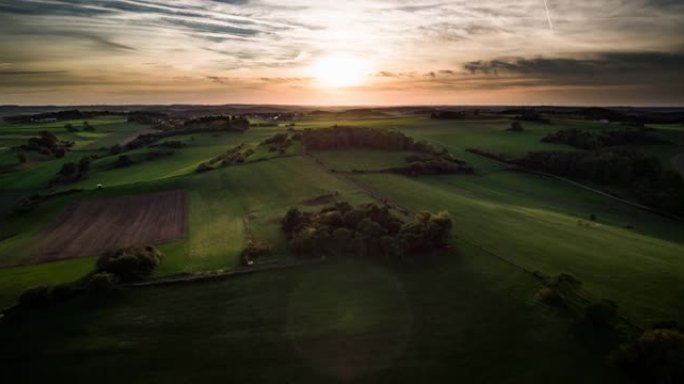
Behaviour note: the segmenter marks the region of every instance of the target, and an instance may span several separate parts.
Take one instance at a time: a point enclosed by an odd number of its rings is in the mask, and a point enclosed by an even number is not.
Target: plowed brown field
[[[53,222],[37,236],[32,253],[32,261],[40,262],[86,256],[100,255],[108,251],[127,246],[154,244],[183,238],[186,232],[187,210],[186,196],[183,191],[168,191],[118,198],[106,199],[77,203],[67,207]]]

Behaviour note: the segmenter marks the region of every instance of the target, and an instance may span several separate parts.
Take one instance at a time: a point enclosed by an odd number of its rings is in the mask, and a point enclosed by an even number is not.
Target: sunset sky
[[[393,0],[341,1],[305,0],[0,0],[0,104],[95,104],[240,103],[372,105],[451,104],[680,105],[684,104],[684,0],[548,0],[548,13],[544,0],[411,1]]]

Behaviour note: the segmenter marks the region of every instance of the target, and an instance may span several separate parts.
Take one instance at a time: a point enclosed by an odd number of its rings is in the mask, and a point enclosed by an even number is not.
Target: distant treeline
[[[205,125],[201,123],[186,125],[180,128],[176,127],[175,128],[152,133],[142,134],[124,146],[116,145],[110,148],[110,154],[116,155],[126,151],[135,149],[154,144],[159,140],[178,135],[198,133],[227,132],[243,132],[249,128],[249,122],[244,119],[238,119],[232,120],[225,120],[220,124],[211,124]]]
[[[125,115],[125,112],[99,111],[82,111],[75,109],[71,110],[39,113],[38,114],[22,115],[7,116],[3,118],[5,122],[12,123],[28,123],[39,122],[49,120],[63,121],[64,120],[75,120],[91,118],[96,116],[111,115]]]
[[[437,112],[433,112],[430,114],[430,118],[433,119],[443,119],[447,120],[452,119],[462,119],[466,117],[466,116],[465,112],[449,111],[439,111]]]
[[[247,129],[249,126],[249,120],[243,116],[231,115],[206,115],[208,116],[193,117],[188,119],[184,121],[183,125],[187,127],[205,125],[209,125],[213,126],[218,125],[223,125],[230,126],[234,128],[240,128]]]
[[[596,129],[592,130],[573,128],[559,130],[548,135],[541,140],[544,142],[565,144],[577,148],[590,150],[613,146],[655,144],[667,144],[669,142],[656,136],[651,133],[652,129],[640,127],[621,127],[612,129]]]
[[[360,148],[385,150],[402,151],[415,151],[426,152],[434,150],[429,144],[422,142],[418,142],[400,132],[392,130],[357,127],[337,126],[325,129],[308,129],[303,131],[302,142],[307,150],[330,150]]]

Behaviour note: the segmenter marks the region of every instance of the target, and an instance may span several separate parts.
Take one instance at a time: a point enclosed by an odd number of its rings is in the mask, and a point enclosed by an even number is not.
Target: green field
[[[70,203],[180,188],[189,196],[187,237],[158,247],[166,254],[152,279],[241,269],[239,257],[249,238],[269,241],[275,254],[256,263],[256,267],[295,260],[280,229],[280,220],[292,206],[311,211],[323,207],[316,199],[324,196],[360,205],[381,198],[413,212],[448,210],[453,220],[454,250],[422,261],[405,265],[333,258],[320,265],[256,273],[215,282],[127,289],[103,303],[86,295],[48,308],[14,311],[0,321],[0,360],[16,369],[2,370],[3,382],[42,382],[54,377],[74,382],[194,382],[215,381],[244,382],[530,382],[593,383],[618,382],[605,357],[626,334],[591,330],[580,324],[576,315],[538,302],[534,295],[541,286],[531,271],[552,275],[569,272],[582,281],[581,295],[592,301],[604,298],[616,301],[625,322],[644,328],[657,321],[684,321],[684,223],[642,210],[567,182],[506,170],[500,164],[466,151],[471,148],[517,156],[533,150],[573,148],[539,141],[551,131],[573,126],[602,130],[600,123],[570,119],[552,119],[551,124],[524,123],[525,133],[506,132],[512,120],[500,117],[465,120],[437,120],[416,116],[357,116],[345,113],[306,116],[295,123],[298,130],[343,125],[396,129],[417,140],[424,140],[475,166],[475,175],[408,177],[390,173],[347,174],[355,170],[378,171],[405,165],[409,152],[360,149],[304,152],[298,142],[281,155],[258,144],[277,133],[287,132],[285,127],[254,127],[243,133],[196,133],[169,137],[186,145],[181,148],[144,147],[125,154],[143,160],[149,152],[166,151],[171,154],[121,167],[107,149],[151,128],[119,117],[90,118],[95,132],[66,133],[64,123],[0,126],[0,308],[12,305],[23,290],[34,286],[73,281],[93,270],[95,256],[37,265],[31,264],[31,247],[39,234]],[[55,187],[53,191],[77,190],[45,200],[28,213],[10,214],[18,201],[30,195],[49,192],[48,184],[64,163],[95,154],[88,178]],[[76,143],[63,159],[32,157],[27,164],[19,165],[12,147],[23,143],[43,129]],[[672,166],[671,156],[684,152],[684,129],[671,125],[654,125],[656,132],[674,143],[662,149],[653,145],[640,148]],[[241,144],[256,151],[244,164],[222,166],[208,172],[196,173],[197,166]]]

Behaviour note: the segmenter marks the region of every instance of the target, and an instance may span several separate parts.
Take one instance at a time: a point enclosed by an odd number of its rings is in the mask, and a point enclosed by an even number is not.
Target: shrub
[[[606,327],[611,326],[618,316],[618,305],[612,300],[603,299],[601,301],[591,304],[585,308],[584,317],[584,321],[588,324],[598,327]]]
[[[535,295],[536,299],[546,304],[550,305],[559,306],[564,305],[565,301],[563,297],[558,290],[552,288],[546,287],[542,287]]]
[[[39,307],[65,301],[75,296],[78,292],[77,288],[72,283],[66,283],[53,286],[39,286],[30,288],[24,291],[20,296],[18,300],[20,306],[27,307]]]
[[[203,163],[202,163],[196,168],[195,172],[197,173],[201,173],[209,171],[214,169],[211,165],[205,162]]]
[[[243,265],[252,265],[255,258],[262,256],[270,255],[272,251],[272,247],[267,241],[263,240],[250,239],[246,248],[242,251],[241,256],[241,261]]]
[[[582,285],[581,281],[574,276],[570,274],[566,273],[561,273],[550,280],[548,284],[549,286],[558,290],[562,293],[567,293],[575,291],[579,289]]]
[[[18,300],[20,306],[29,307],[38,307],[47,305],[51,303],[51,287],[47,286],[36,286],[38,287],[33,287],[26,290],[21,294]]]
[[[637,340],[622,346],[612,354],[611,359],[616,366],[622,370],[633,382],[641,384],[671,384],[684,382],[684,335],[675,330],[664,329],[648,330]]]
[[[117,160],[116,165],[116,166],[121,167],[126,167],[131,165],[134,163],[128,155],[120,155]]]
[[[131,281],[143,279],[149,276],[158,265],[162,256],[161,252],[150,246],[145,247],[133,247],[125,248],[112,252],[106,254],[100,257],[97,262],[97,270],[100,272],[107,272],[115,275],[123,281]]]
[[[100,272],[92,275],[87,284],[86,289],[88,293],[93,295],[102,296],[110,295],[117,290],[117,286],[118,280],[117,276],[111,273],[105,272]]]
[[[515,121],[511,124],[510,128],[507,129],[507,131],[514,132],[523,132],[524,130],[523,126],[522,125],[519,121]]]

